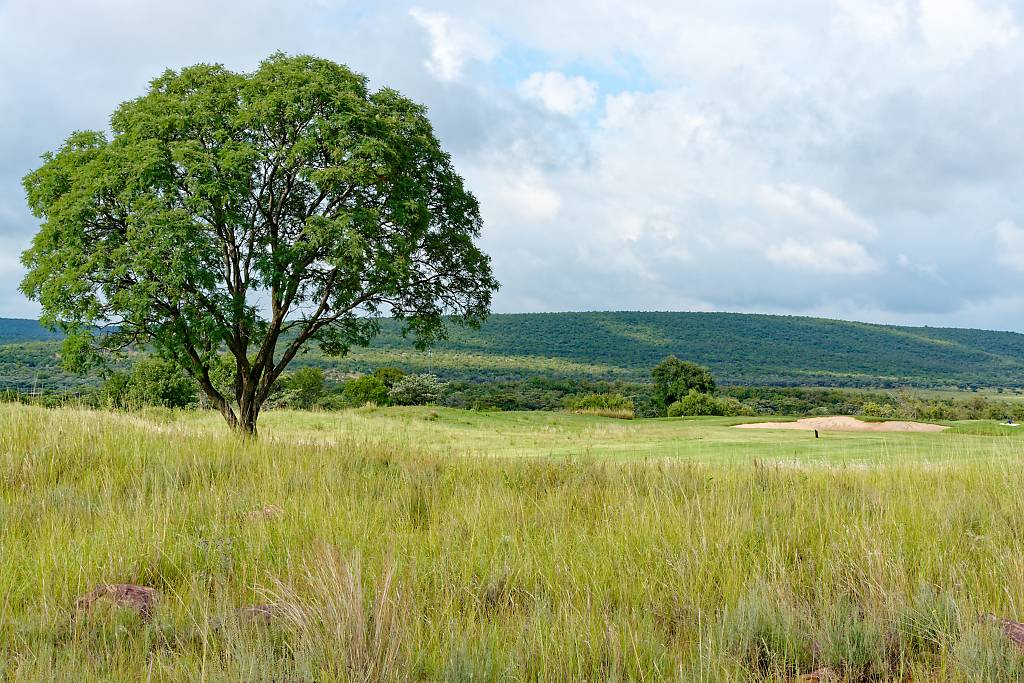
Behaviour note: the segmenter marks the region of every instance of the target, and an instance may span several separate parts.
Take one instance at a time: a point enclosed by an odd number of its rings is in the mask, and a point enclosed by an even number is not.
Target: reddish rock
[[[982,614],[979,619],[982,623],[988,623],[999,627],[1007,638],[1019,647],[1024,648],[1024,623],[1012,620],[997,617],[991,614]]]
[[[100,584],[94,590],[78,599],[75,604],[76,610],[90,611],[98,600],[105,600],[119,607],[135,610],[144,619],[149,619],[159,597],[158,591],[154,588],[130,584]]]

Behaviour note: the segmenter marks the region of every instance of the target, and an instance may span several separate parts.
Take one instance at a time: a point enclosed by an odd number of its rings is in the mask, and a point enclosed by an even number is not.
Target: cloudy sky
[[[148,81],[165,68],[209,61],[248,71],[273,50],[333,58],[428,105],[439,136],[483,205],[484,242],[503,286],[494,303],[499,312],[581,310],[716,310],[810,314],[884,322],[1024,329],[1024,3],[995,0],[556,0],[346,2],[342,0],[145,1],[0,0],[0,316],[34,316],[38,308],[17,293],[20,254],[37,228],[24,203],[19,179],[74,129],[102,129],[117,103],[142,93]]]

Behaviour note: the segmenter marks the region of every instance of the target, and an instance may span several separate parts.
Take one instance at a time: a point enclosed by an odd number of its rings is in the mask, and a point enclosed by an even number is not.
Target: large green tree
[[[654,382],[654,391],[656,399],[664,408],[687,396],[691,390],[704,394],[713,394],[716,388],[714,379],[709,369],[694,363],[680,360],[672,354],[663,360],[652,370],[652,378]]]
[[[251,74],[235,73],[217,65],[199,65],[156,77],[145,96],[122,104],[111,117],[111,132],[78,132],[23,180],[30,205],[42,227],[22,259],[28,270],[21,289],[43,305],[43,322],[67,332],[64,354],[69,365],[82,369],[129,345],[148,345],[189,373],[232,427],[252,435],[261,407],[289,362],[311,341],[335,356],[374,337],[382,314],[397,317],[422,347],[444,336],[447,316],[474,326],[485,318],[496,283],[487,256],[474,244],[482,225],[478,206],[436,138],[424,108],[391,89],[369,90],[365,77],[329,60],[276,54]],[[224,392],[210,376],[223,350],[234,360],[233,390]]]

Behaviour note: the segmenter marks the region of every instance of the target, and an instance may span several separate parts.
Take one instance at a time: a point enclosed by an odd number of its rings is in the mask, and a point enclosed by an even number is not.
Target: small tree
[[[371,375],[365,375],[352,379],[345,383],[342,394],[346,402],[352,405],[361,406],[370,403],[377,405],[386,405],[390,403],[389,388],[380,377],[375,374]]]
[[[714,379],[709,369],[691,362],[679,360],[675,355],[666,358],[653,369],[651,374],[654,381],[656,398],[662,406],[666,407],[688,395],[691,390],[706,394],[713,394],[716,388]]]
[[[408,406],[433,404],[439,401],[444,389],[443,385],[434,375],[426,374],[412,374],[406,376],[396,383],[390,392],[390,397],[394,404]]]
[[[29,204],[42,226],[22,260],[28,271],[21,290],[42,304],[42,323],[65,330],[64,360],[71,369],[86,369],[129,345],[147,345],[191,375],[230,426],[254,435],[259,411],[290,361],[311,341],[329,355],[344,355],[353,344],[365,345],[378,332],[378,317],[388,314],[403,322],[421,348],[445,335],[445,315],[474,326],[485,318],[496,286],[488,258],[473,244],[481,229],[480,209],[435,137],[424,108],[390,89],[369,90],[366,78],[328,60],[277,54],[264,61],[254,73],[239,74],[216,65],[199,65],[156,77],[145,96],[122,104],[111,118],[112,139],[96,131],[75,133],[24,180]],[[210,372],[222,350],[235,361],[230,393],[215,384]]]
[[[325,378],[322,370],[314,367],[303,367],[286,376],[286,390],[292,394],[294,405],[300,409],[310,409],[324,393]]]

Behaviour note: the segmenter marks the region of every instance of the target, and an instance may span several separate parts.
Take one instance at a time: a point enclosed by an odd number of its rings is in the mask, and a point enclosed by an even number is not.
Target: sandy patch
[[[866,422],[849,416],[834,416],[830,417],[803,418],[794,422],[780,422],[752,423],[736,425],[737,428],[756,429],[814,430],[830,431],[885,432],[940,432],[946,430],[947,426],[934,424],[904,421]]]

